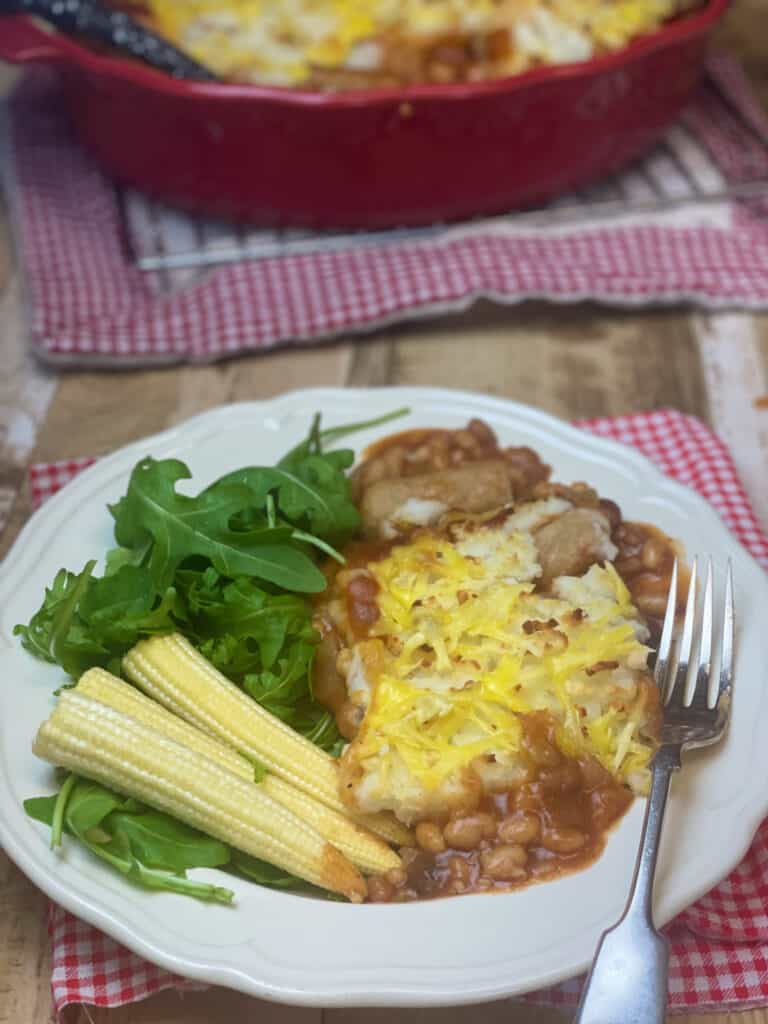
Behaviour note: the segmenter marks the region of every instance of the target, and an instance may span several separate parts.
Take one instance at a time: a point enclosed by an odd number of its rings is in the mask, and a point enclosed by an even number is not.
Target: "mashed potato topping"
[[[452,514],[433,527],[420,530],[356,572],[374,593],[377,612],[365,635],[348,644],[339,657],[349,696],[361,715],[359,731],[341,759],[346,798],[358,811],[391,810],[408,823],[473,805],[479,794],[508,790],[526,780],[525,718],[535,712],[547,712],[555,722],[557,747],[568,757],[592,756],[617,780],[642,793],[647,789],[654,740],[650,736],[659,704],[646,667],[648,631],[633,604],[630,593],[609,560],[617,553],[606,533],[602,564],[594,563],[581,576],[558,576],[542,591],[535,588],[542,575],[536,532],[571,509],[568,502],[552,498],[518,505],[484,517]]]
[[[151,24],[188,53],[226,79],[290,85],[305,83],[341,88],[364,84],[366,75],[383,84],[413,81],[451,81],[513,74],[539,64],[556,64],[588,59],[596,54],[621,48],[637,36],[657,29],[663,22],[695,4],[688,0],[143,0],[139,4]]]

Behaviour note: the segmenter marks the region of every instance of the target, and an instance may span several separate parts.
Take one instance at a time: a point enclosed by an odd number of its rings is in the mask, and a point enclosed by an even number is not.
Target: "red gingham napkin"
[[[621,305],[694,300],[704,305],[768,307],[768,220],[759,202],[734,206],[727,226],[679,220],[661,223],[636,217],[631,224],[587,224],[553,232],[531,228],[508,233],[476,226],[449,240],[408,240],[397,244],[267,259],[218,267],[201,281],[171,295],[158,295],[126,253],[118,201],[112,184],[71,137],[55,80],[39,70],[27,78],[11,105],[9,158],[6,162],[10,201],[29,301],[32,342],[39,357],[54,361],[124,365],[188,360],[209,361],[245,351],[263,350],[291,341],[306,343],[407,318],[467,306],[482,295],[508,304],[532,297],[568,301],[592,298]],[[768,177],[768,122],[736,64],[723,57],[710,60],[708,77],[681,121],[704,144],[730,183]]]
[[[729,877],[674,920],[666,930],[672,945],[669,985],[669,1003],[671,1011],[738,1010],[768,1005],[768,820],[758,832],[747,856]],[[671,409],[608,419],[583,420],[576,424],[586,430],[636,447],[670,476],[700,492],[716,509],[739,541],[768,570],[768,538],[762,533],[726,447],[700,420]],[[52,990],[57,1012],[72,1002],[114,1007],[144,998],[169,987],[184,990],[201,987],[150,964],[53,903],[49,909],[49,928],[53,949]],[[94,460],[85,458],[32,466],[31,471],[32,498],[36,508]],[[537,1004],[572,1008],[577,1002],[582,979],[577,979],[528,995],[526,999]]]

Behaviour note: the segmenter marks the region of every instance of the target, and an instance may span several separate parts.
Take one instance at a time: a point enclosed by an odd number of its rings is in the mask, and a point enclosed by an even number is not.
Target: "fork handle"
[[[679,765],[679,751],[662,748],[657,755],[653,769],[651,791],[647,802],[638,856],[628,902],[620,921],[602,935],[573,1024],[663,1024],[666,1012],[669,953],[667,940],[654,928],[652,913],[652,891],[662,825],[672,773]]]

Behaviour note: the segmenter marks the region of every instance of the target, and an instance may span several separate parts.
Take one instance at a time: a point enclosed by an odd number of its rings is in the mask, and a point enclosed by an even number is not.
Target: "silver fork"
[[[637,862],[626,908],[618,923],[602,935],[573,1024],[663,1024],[666,1009],[669,952],[667,940],[654,928],[652,912],[652,891],[662,825],[672,772],[681,768],[681,751],[718,743],[727,728],[731,703],[734,619],[732,567],[728,564],[723,614],[718,688],[713,704],[710,700],[712,671],[713,593],[712,562],[709,558],[701,612],[697,613],[697,565],[694,559],[676,667],[673,659],[676,636],[675,619],[678,571],[675,563],[655,668],[655,678],[665,705],[660,747],[653,762],[651,790],[647,803]],[[687,697],[689,668],[696,646],[698,651],[692,695]]]

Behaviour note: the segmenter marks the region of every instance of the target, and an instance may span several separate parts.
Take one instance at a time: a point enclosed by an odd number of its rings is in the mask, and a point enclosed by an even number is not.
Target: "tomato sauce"
[[[405,878],[388,891],[374,886],[371,897],[383,901],[405,902],[474,892],[507,891],[579,870],[593,862],[602,853],[609,830],[619,821],[634,800],[629,789],[615,780],[593,757],[570,758],[562,754],[555,744],[555,721],[544,711],[523,716],[524,738],[523,749],[528,771],[526,780],[517,788],[482,798],[477,807],[454,813],[450,818],[417,825],[416,836],[443,837],[444,849],[402,849]],[[461,841],[458,845],[450,846],[451,836]],[[426,833],[425,824],[433,830]]]

